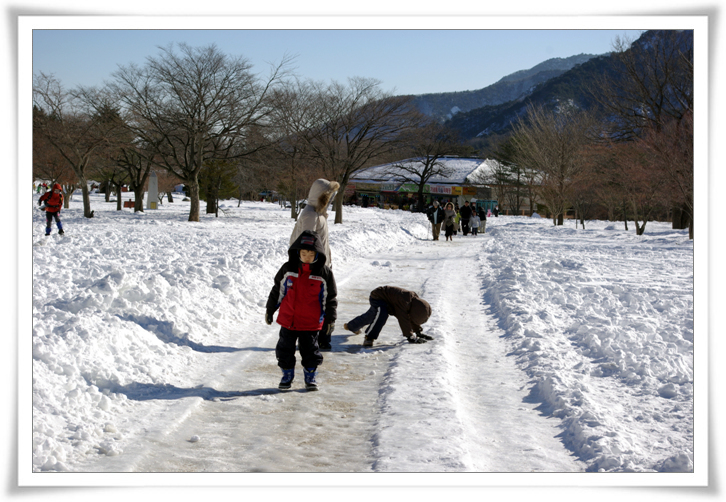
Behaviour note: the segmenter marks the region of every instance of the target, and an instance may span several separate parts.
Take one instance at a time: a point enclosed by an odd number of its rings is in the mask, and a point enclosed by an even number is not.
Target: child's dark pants
[[[386,302],[369,298],[371,306],[368,311],[348,322],[347,324],[350,331],[356,331],[367,325],[369,326],[365,333],[365,337],[373,340],[377,339],[389,316],[388,309]]]
[[[295,367],[296,362],[295,351],[297,342],[301,357],[302,366],[305,368],[316,368],[322,363],[323,357],[319,350],[318,341],[318,331],[294,331],[281,327],[278,341],[275,352],[279,367],[283,369],[291,369]]]
[[[52,220],[55,219],[58,229],[61,230],[62,228],[62,224],[60,220],[59,213],[55,212],[46,211],[46,234],[50,234],[51,230]]]

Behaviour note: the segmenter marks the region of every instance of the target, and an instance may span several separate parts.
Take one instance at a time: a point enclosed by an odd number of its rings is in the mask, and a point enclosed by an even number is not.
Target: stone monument
[[[148,190],[147,209],[156,209],[159,201],[158,196],[158,179],[156,173],[152,172],[150,175],[148,183]]]

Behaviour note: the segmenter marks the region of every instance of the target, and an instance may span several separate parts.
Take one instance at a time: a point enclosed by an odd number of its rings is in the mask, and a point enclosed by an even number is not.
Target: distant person
[[[461,222],[462,232],[464,236],[468,235],[470,231],[470,219],[472,215],[472,208],[469,201],[465,201],[464,206],[460,210]]]
[[[432,225],[432,232],[434,241],[438,241],[440,233],[441,227],[444,221],[444,212],[443,208],[439,207],[439,201],[434,200],[432,205],[427,212],[427,216]]]
[[[445,215],[444,223],[445,233],[445,241],[453,240],[454,231],[456,215],[453,204],[450,202],[448,202],[444,211]]]
[[[478,230],[480,226],[481,222],[481,220],[476,211],[477,210],[474,210],[470,219],[469,225],[470,225],[472,235],[475,236],[478,234]]]
[[[274,283],[267,300],[265,320],[268,325],[272,324],[274,313],[279,309],[276,322],[281,326],[275,354],[283,375],[278,387],[281,391],[290,389],[294,379],[296,362],[295,351],[298,344],[304,374],[305,388],[312,391],[317,390],[316,374],[317,368],[324,361],[318,343],[318,335],[324,324],[333,327],[337,313],[337,289],[332,270],[327,265],[323,245],[316,233],[304,230],[288,250],[289,259],[277,272]]]
[[[495,217],[498,217],[499,211],[498,205],[497,204],[493,210],[493,213]]]
[[[431,308],[429,304],[415,293],[395,286],[380,286],[371,292],[369,298],[370,308],[363,314],[343,325],[345,329],[359,335],[363,327],[367,325],[363,346],[372,347],[386,323],[389,316],[397,317],[403,336],[411,343],[423,343],[434,338],[423,334],[421,326],[428,320],[431,314]]]
[[[487,218],[486,211],[482,207],[479,212],[479,214],[481,221],[480,227],[480,231],[483,235],[485,232],[486,222]]]
[[[316,233],[322,244],[326,258],[326,265],[332,269],[332,257],[329,244],[329,236],[327,220],[328,216],[327,209],[339,186],[339,182],[317,179],[311,186],[307,200],[307,204],[298,217],[290,238],[289,245],[293,244],[303,231],[308,230]],[[331,340],[334,325],[326,324],[320,334],[319,341],[320,349],[326,351],[332,349]]]
[[[63,235],[64,232],[60,218],[60,214],[63,204],[64,199],[61,184],[55,183],[52,188],[52,190],[45,193],[40,197],[38,203],[45,212],[46,214],[46,223],[45,236],[49,236],[51,232],[52,220],[55,220],[58,230],[58,234]]]

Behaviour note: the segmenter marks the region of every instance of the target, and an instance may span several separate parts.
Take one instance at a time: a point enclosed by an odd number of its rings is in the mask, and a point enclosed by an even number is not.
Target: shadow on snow
[[[219,391],[210,387],[199,386],[192,388],[183,388],[168,384],[155,384],[133,383],[125,386],[111,386],[110,391],[121,394],[125,394],[128,399],[138,401],[161,400],[174,400],[192,397],[200,397],[207,401],[218,400],[225,401],[247,396],[258,396],[263,395],[276,394],[281,391],[276,388],[267,388],[244,391]]]
[[[149,316],[126,314],[117,316],[123,320],[137,324],[146,330],[152,333],[165,343],[172,343],[181,346],[186,346],[198,352],[209,353],[219,353],[243,351],[243,350],[264,352],[275,350],[270,348],[252,347],[239,348],[235,347],[215,346],[207,346],[190,340],[187,333],[178,333],[174,326],[173,322],[157,320]]]

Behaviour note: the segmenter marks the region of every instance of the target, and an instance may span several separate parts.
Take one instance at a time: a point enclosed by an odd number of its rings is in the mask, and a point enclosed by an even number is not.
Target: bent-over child
[[[275,277],[274,284],[267,299],[265,320],[268,325],[273,323],[273,314],[279,309],[276,322],[281,326],[275,354],[283,375],[278,387],[282,390],[289,390],[294,379],[296,361],[295,352],[297,342],[304,371],[305,386],[307,390],[317,390],[316,372],[323,359],[318,343],[318,336],[321,329],[331,332],[337,315],[337,289],[332,270],[326,264],[326,255],[322,242],[315,232],[304,230],[288,249],[289,260],[280,268]]]
[[[422,334],[421,325],[427,321],[431,314],[431,308],[429,304],[415,293],[396,286],[381,286],[371,292],[369,298],[370,307],[368,311],[345,324],[344,328],[356,334],[360,334],[362,328],[367,325],[363,346],[372,347],[373,341],[377,339],[390,314],[397,318],[403,335],[411,343],[424,343],[428,340],[433,340],[431,336]]]

